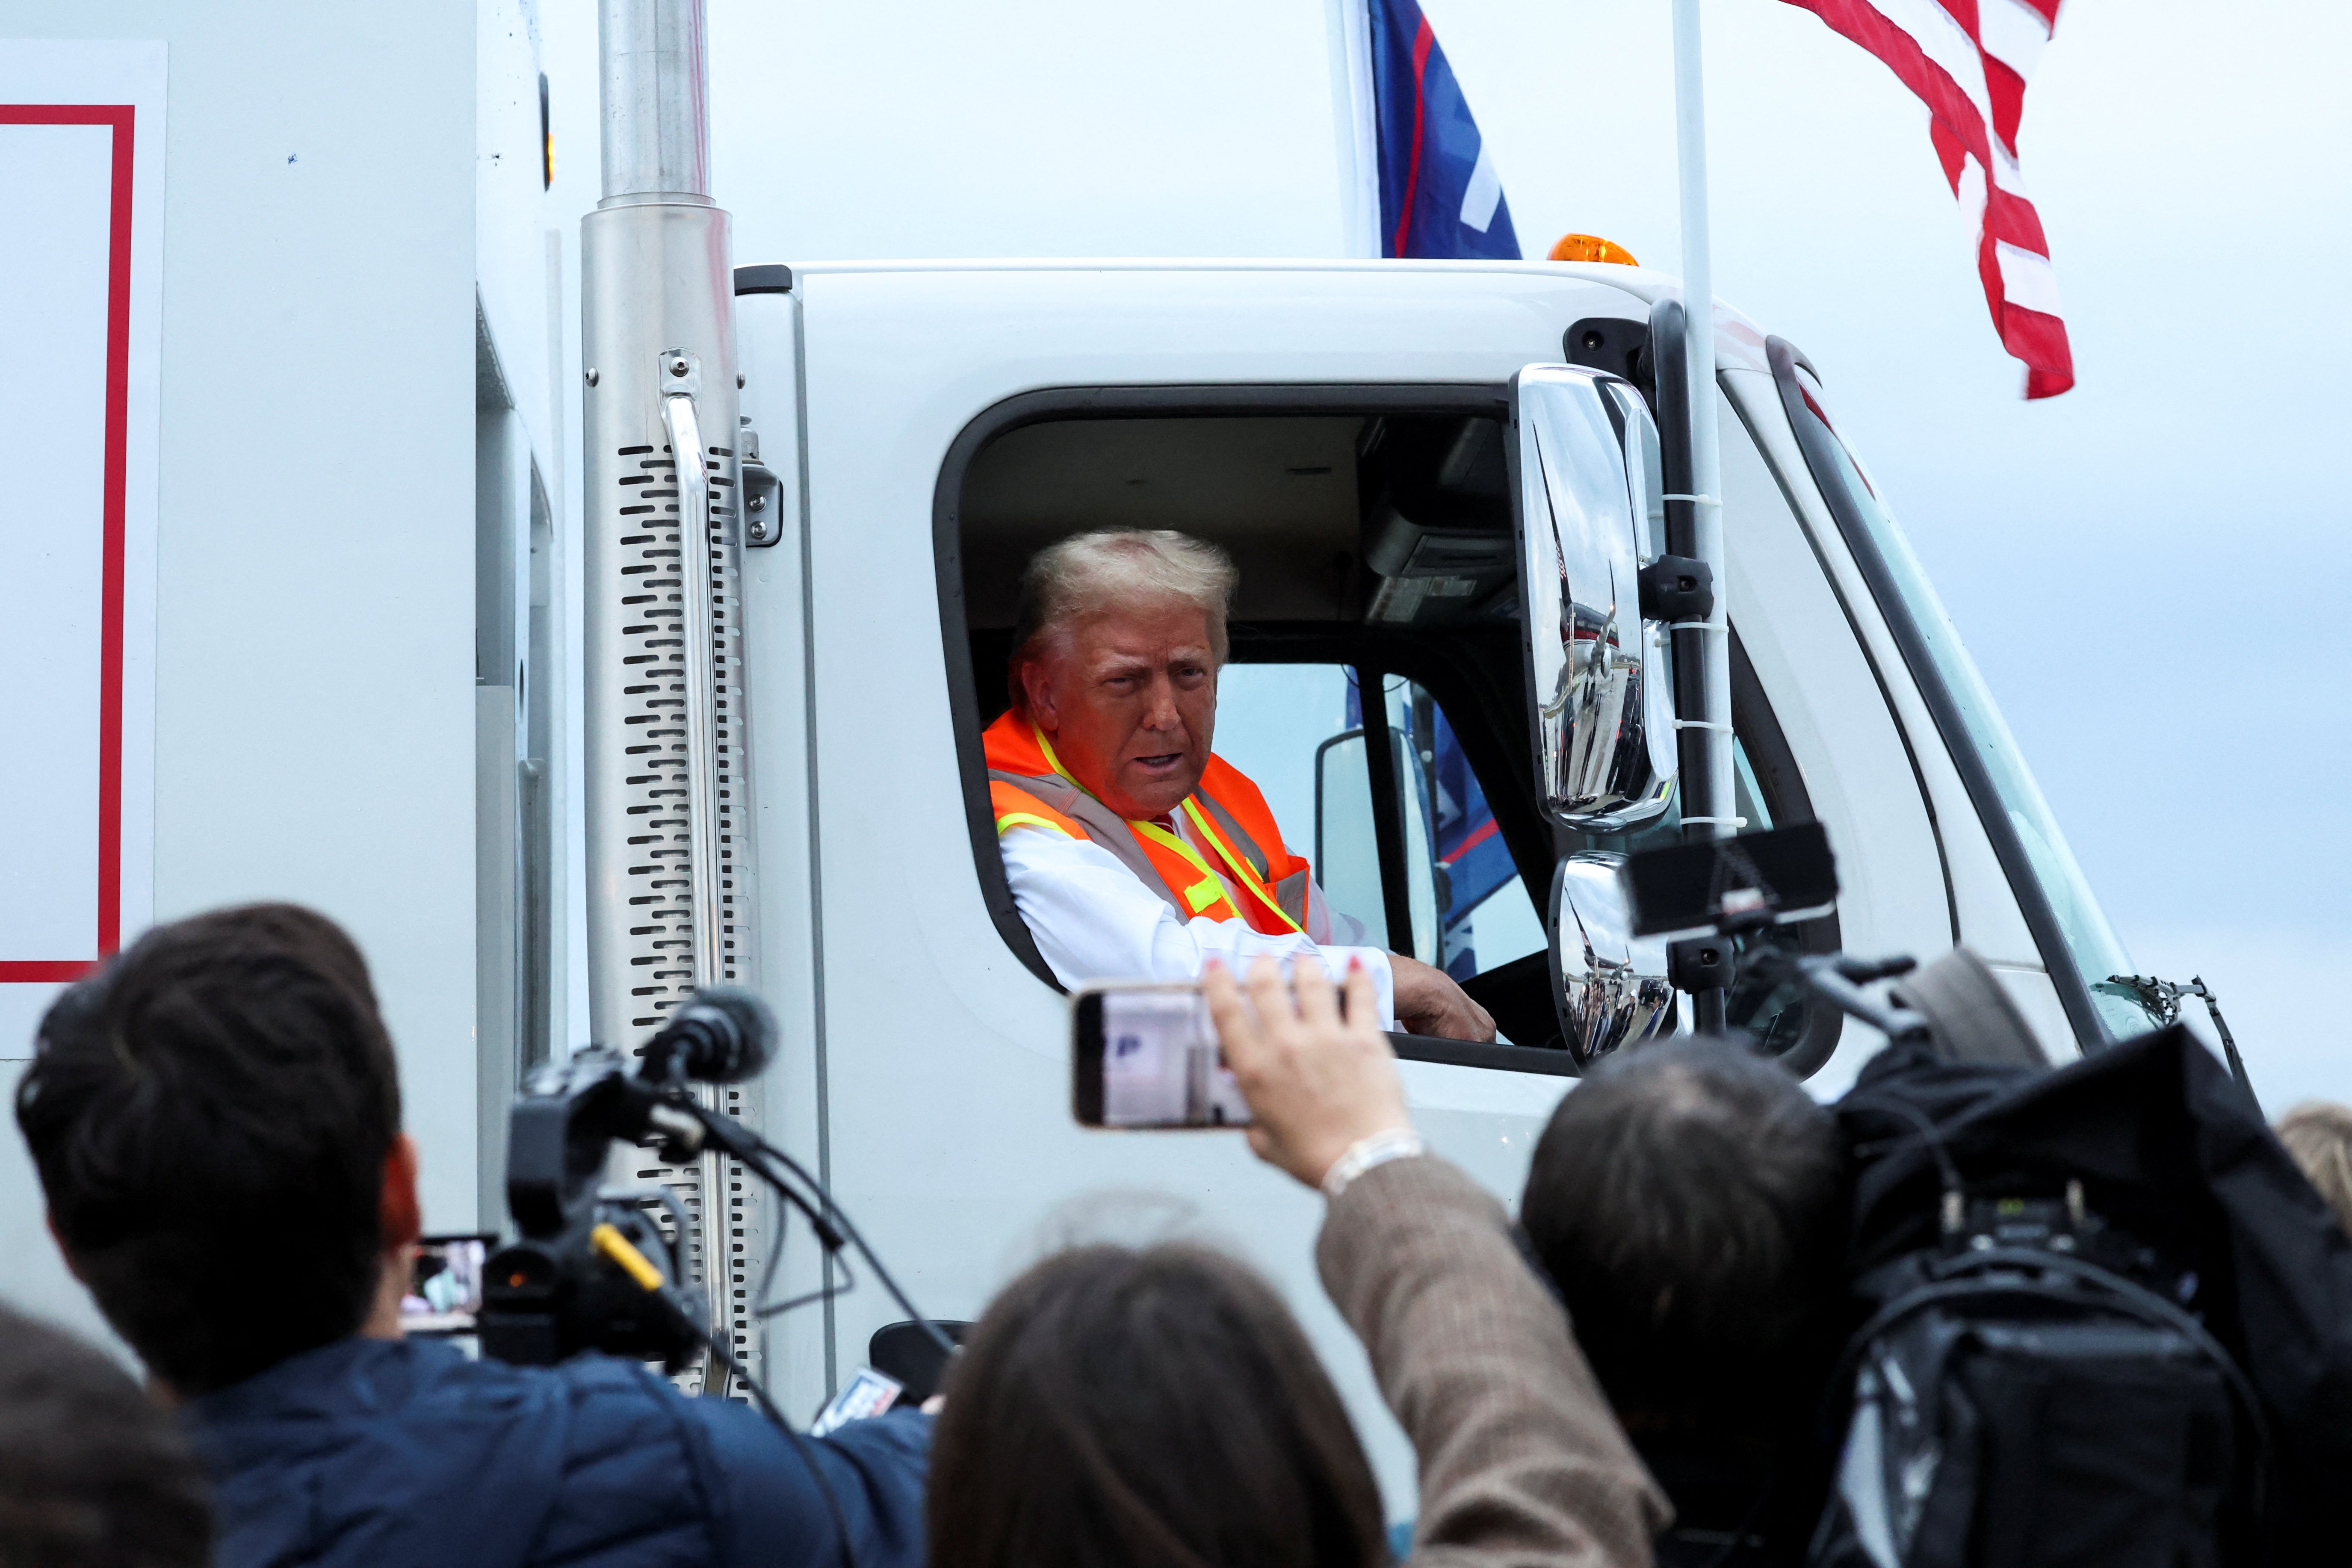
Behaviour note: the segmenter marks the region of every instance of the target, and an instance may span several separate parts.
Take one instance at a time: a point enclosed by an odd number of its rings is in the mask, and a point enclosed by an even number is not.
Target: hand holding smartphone
[[[1073,997],[1073,1104],[1081,1124],[1107,1128],[1244,1127],[1254,1153],[1315,1188],[1351,1150],[1376,1138],[1413,1131],[1394,1054],[1377,1023],[1372,979],[1355,963],[1337,988],[1318,963],[1284,966],[1261,956],[1240,976],[1215,970],[1203,984],[1129,983],[1087,985]]]
[[[1072,996],[1073,1112],[1079,1123],[1091,1127],[1140,1130],[1247,1126],[1249,1109],[1225,1064],[1198,983],[1113,982],[1085,985]]]

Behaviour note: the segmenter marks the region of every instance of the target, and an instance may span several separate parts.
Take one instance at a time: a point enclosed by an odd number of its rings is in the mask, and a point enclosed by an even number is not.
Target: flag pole
[[[1709,826],[1717,838],[1737,833],[1728,666],[1727,575],[1723,545],[1720,468],[1717,418],[1717,382],[1706,160],[1705,117],[1699,0],[1674,0],[1673,20],[1684,310],[1685,385],[1688,390],[1690,480],[1696,552],[1713,573],[1715,603],[1701,642],[1705,650],[1702,729],[1706,787],[1698,795],[1706,815],[1685,823]]]

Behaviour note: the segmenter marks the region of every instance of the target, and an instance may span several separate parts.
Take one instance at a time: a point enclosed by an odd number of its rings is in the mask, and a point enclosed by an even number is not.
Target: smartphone
[[[401,1304],[403,1331],[414,1335],[474,1334],[482,1306],[486,1259],[499,1239],[485,1233],[423,1237],[419,1240],[408,1288]]]
[[[1131,1130],[1244,1126],[1249,1121],[1249,1110],[1223,1061],[1204,998],[1197,983],[1101,983],[1084,986],[1072,996],[1073,1110],[1076,1120],[1084,1126]]]

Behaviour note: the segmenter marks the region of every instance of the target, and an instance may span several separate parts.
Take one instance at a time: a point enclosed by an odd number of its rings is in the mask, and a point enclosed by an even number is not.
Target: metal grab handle
[[[686,734],[694,980],[698,989],[723,980],[716,799],[716,633],[712,590],[711,485],[698,419],[698,368],[690,355],[666,353],[662,414],[678,479],[680,565],[685,588]]]

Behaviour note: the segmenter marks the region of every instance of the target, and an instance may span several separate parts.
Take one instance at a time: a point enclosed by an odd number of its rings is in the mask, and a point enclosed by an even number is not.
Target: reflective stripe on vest
[[[1079,786],[1061,766],[1049,740],[1034,725],[1009,711],[990,726],[983,739],[999,833],[1016,826],[1047,826],[1087,838],[1111,854],[1169,903],[1181,918],[1240,919],[1264,934],[1288,934],[1304,930],[1307,861],[1284,852],[1278,868],[1244,823],[1251,816],[1278,847],[1281,838],[1256,787],[1221,759],[1212,758],[1202,789],[1181,804],[1197,841],[1207,846],[1228,868],[1230,880],[1245,895],[1237,910],[1219,876],[1193,846],[1155,822],[1125,820]],[[1206,785],[1213,775],[1229,800],[1219,800]]]

